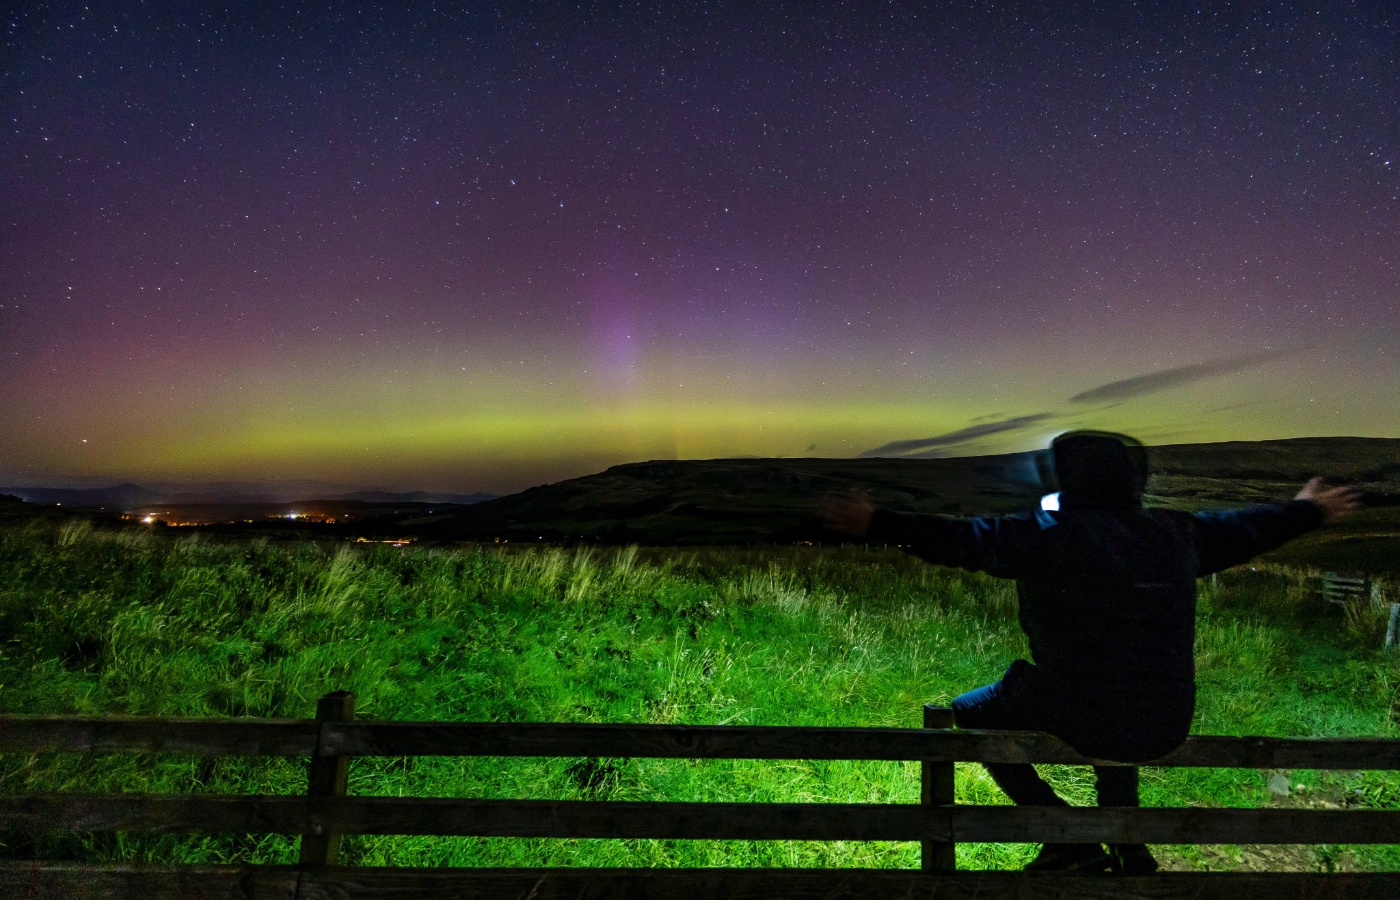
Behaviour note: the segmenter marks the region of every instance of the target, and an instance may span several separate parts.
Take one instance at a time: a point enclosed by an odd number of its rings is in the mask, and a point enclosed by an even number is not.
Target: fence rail
[[[783,869],[777,870],[695,869],[688,870],[560,869],[455,870],[348,868],[313,870],[285,867],[166,867],[123,865],[100,869],[63,863],[0,863],[0,896],[23,898],[48,897],[81,898],[138,897],[142,900],[386,900],[392,898],[451,898],[455,900],[580,900],[615,896],[648,900],[693,900],[707,896],[740,900],[908,900],[925,897],[940,900],[1094,900],[1189,898],[1193,900],[1241,900],[1249,897],[1328,900],[1395,898],[1396,882],[1393,875],[1362,873],[1309,874],[1231,873],[1183,873],[1145,877],[1108,878],[1087,876],[968,872],[941,876],[912,871],[858,869],[838,870]]]
[[[1320,843],[1387,844],[1400,842],[1400,812],[1371,810],[1243,809],[1199,808],[1177,809],[939,806],[909,804],[721,803],[496,800],[379,797],[312,799],[297,797],[43,794],[7,799],[0,811],[0,828],[23,830],[65,830],[164,833],[246,833],[316,835],[331,831],[348,834],[598,839],[1006,842],[1043,841],[1177,843]]]
[[[1346,577],[1328,571],[1322,578],[1322,595],[1326,601],[1342,605],[1374,598],[1375,584],[1368,578]]]
[[[1054,737],[1042,733],[964,730],[943,732],[929,729],[510,723],[441,723],[341,722],[321,724],[311,720],[230,720],[0,716],[0,752],[94,752],[239,756],[546,757],[579,756],[644,758],[984,762],[1114,765],[1080,755]],[[1400,770],[1400,741],[1393,739],[1355,739],[1192,736],[1180,749],[1150,764],[1159,767]]]
[[[957,762],[1099,764],[1045,734],[952,730],[949,710],[926,707],[925,729],[502,723],[353,722],[354,697],[340,692],[321,698],[317,720],[210,720],[0,716],[0,753],[143,753],[311,758],[308,789],[302,796],[121,795],[39,794],[0,797],[0,832],[58,832],[300,834],[300,864],[295,867],[149,867],[33,862],[0,862],[0,896],[168,897],[586,897],[980,897],[984,898],[1095,897],[1400,897],[1400,873],[1325,875],[1286,873],[1099,878],[1015,873],[954,873],[954,848],[960,842],[1400,844],[1400,810],[1050,808],[954,805],[953,768]],[[353,758],[382,756],[591,757],[920,761],[921,797],[918,804],[770,804],[449,799],[345,796],[347,766]],[[447,872],[337,867],[340,838],[346,834],[605,839],[920,841],[922,871],[461,869]],[[1196,737],[1152,766],[1400,770],[1400,740],[1232,737]]]

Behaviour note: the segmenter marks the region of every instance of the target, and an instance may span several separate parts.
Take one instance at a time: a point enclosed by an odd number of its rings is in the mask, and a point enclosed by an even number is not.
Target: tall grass
[[[305,717],[328,690],[353,690],[362,717],[398,720],[580,721],[918,727],[921,708],[990,681],[1026,649],[1016,624],[1013,587],[989,578],[933,568],[894,553],[845,550],[705,551],[501,549],[414,550],[258,541],[220,543],[69,526],[0,530],[0,635],[0,712]],[[1290,735],[1395,735],[1397,667],[1311,597],[1303,572],[1261,567],[1203,583],[1200,607],[1198,732]],[[364,795],[748,801],[915,802],[918,768],[908,764],[802,761],[366,759],[351,765],[351,792]],[[352,863],[398,865],[746,865],[916,866],[916,844],[761,842],[565,841],[347,837],[344,856]],[[9,754],[0,760],[0,792],[72,790],[296,794],[305,788],[305,761]],[[286,838],[4,834],[4,855],[80,859],[290,862],[296,845]],[[1262,805],[1266,772],[1146,770],[1143,796],[1148,805]],[[1295,795],[1338,804],[1397,808],[1400,780],[1395,775],[1296,772]],[[1328,860],[1300,850],[1295,864],[1400,868],[1393,848],[1332,849]],[[960,866],[1018,867],[1034,849],[1022,845],[961,846]],[[958,769],[959,802],[1006,803],[979,766]],[[1047,767],[1048,776],[1075,802],[1092,802],[1085,768]],[[1186,849],[1171,858],[1179,865],[1227,865],[1232,861]]]

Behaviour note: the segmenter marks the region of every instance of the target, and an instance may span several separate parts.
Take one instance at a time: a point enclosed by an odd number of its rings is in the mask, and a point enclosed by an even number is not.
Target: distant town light
[[[155,520],[153,515],[146,515],[141,521],[146,524],[153,524]]]

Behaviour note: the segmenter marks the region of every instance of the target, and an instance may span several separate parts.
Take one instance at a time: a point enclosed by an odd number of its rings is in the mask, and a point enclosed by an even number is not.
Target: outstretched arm
[[[1199,513],[1192,517],[1200,562],[1199,575],[1209,574],[1244,563],[1258,555],[1277,548],[1319,526],[1334,523],[1349,514],[1359,506],[1359,492],[1349,487],[1325,487],[1322,478],[1312,478],[1290,503],[1262,505],[1245,509],[1214,513]]]
[[[876,509],[864,492],[853,492],[847,495],[829,496],[818,503],[817,516],[832,530],[900,545],[908,552],[928,562],[984,572],[1001,577],[1016,577],[1019,560],[1030,542],[1035,526],[1031,521],[1017,517],[1000,517],[964,519],[935,515],[894,512]]]

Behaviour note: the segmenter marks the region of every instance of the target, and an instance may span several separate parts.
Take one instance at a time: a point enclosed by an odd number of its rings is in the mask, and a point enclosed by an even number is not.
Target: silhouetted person
[[[952,704],[956,724],[969,728],[1043,731],[1054,734],[1087,757],[1134,764],[1160,758],[1180,746],[1188,734],[1194,711],[1195,579],[1237,565],[1354,510],[1359,494],[1347,487],[1324,487],[1320,477],[1308,481],[1293,501],[1213,514],[1142,508],[1142,495],[1148,472],[1145,448],[1132,438],[1104,432],[1075,431],[1057,437],[1050,448],[1059,487],[1059,510],[1023,515],[962,519],[879,510],[862,495],[826,499],[818,513],[830,528],[894,544],[927,561],[1017,580],[1020,623],[1028,638],[1033,661],[1015,660],[999,681],[957,697]],[[1158,865],[1144,845],[1110,845],[1046,844],[1027,869],[1155,871]],[[1016,804],[1066,805],[1030,764],[986,764],[989,774]],[[1138,771],[1135,766],[1095,767],[1100,806],[1138,806]]]

